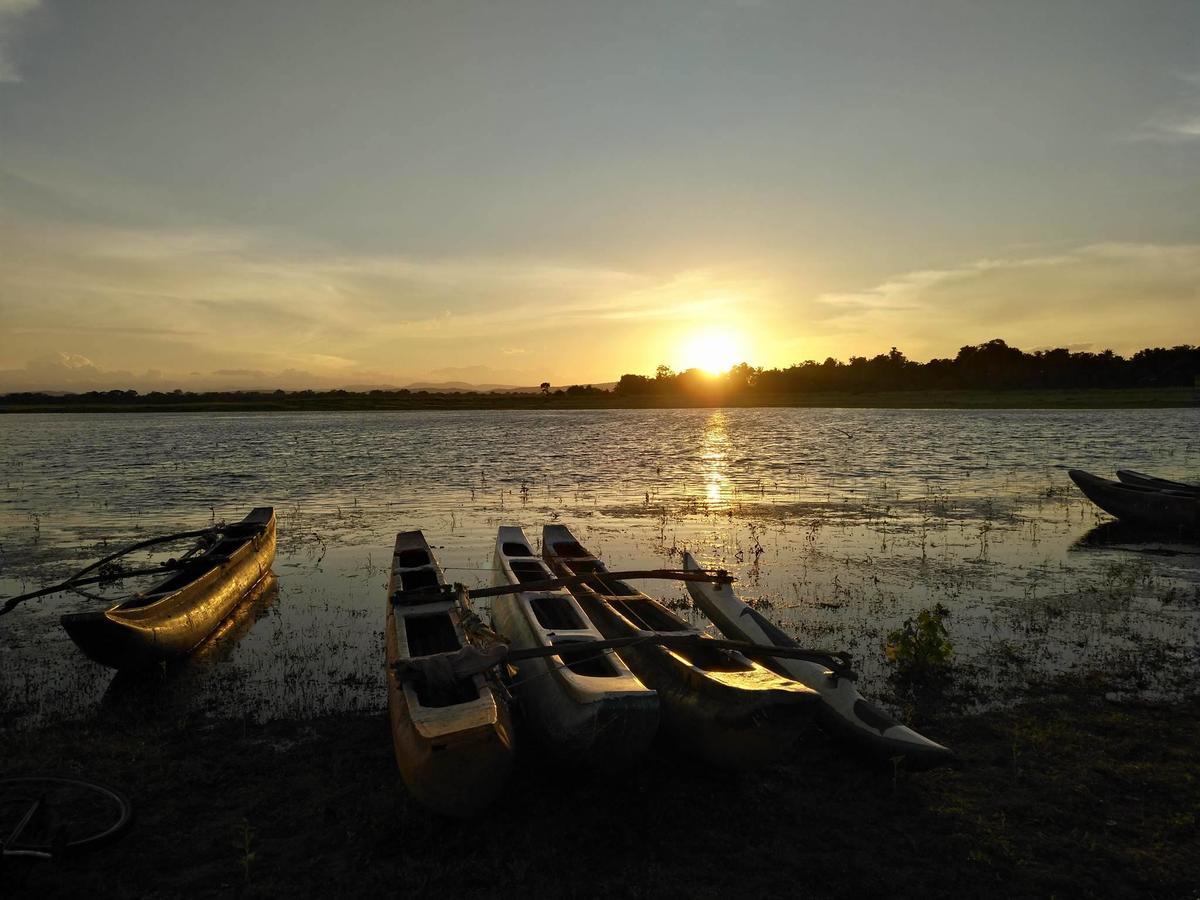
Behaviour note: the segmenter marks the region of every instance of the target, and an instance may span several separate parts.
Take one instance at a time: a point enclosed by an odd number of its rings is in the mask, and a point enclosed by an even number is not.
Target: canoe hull
[[[604,771],[619,771],[629,767],[647,752],[659,728],[659,701],[655,692],[645,689],[624,694],[612,692],[593,697],[580,697],[565,683],[554,657],[522,661],[518,666],[513,689],[520,702],[523,725],[528,725],[531,736],[547,752],[561,761]],[[515,650],[534,647],[534,641],[521,637],[520,626],[500,614],[498,603],[494,610],[497,631],[509,638]]]
[[[777,762],[789,756],[797,742],[813,728],[812,706],[790,691],[786,681],[761,668],[741,673],[730,673],[728,682],[703,672],[659,645],[646,645],[623,649],[620,653],[639,680],[656,690],[659,696],[662,733],[680,747],[707,763],[726,769],[752,768]],[[632,637],[638,634],[599,597],[579,596],[580,601],[606,638]]]
[[[186,656],[209,636],[233,611],[246,594],[269,573],[276,552],[276,528],[274,512],[269,507],[254,510],[243,524],[264,526],[239,544],[223,562],[209,569],[193,581],[148,604],[134,605],[126,601],[107,610],[65,615],[59,620],[71,638],[89,658],[104,665],[119,669],[139,669]]]
[[[909,770],[924,770],[953,763],[955,756],[950,750],[900,723],[862,697],[848,679],[838,677],[823,665],[813,661],[763,656],[760,661],[779,674],[796,680],[815,690],[819,694],[818,721],[827,732],[874,758],[890,760],[900,757]],[[731,586],[688,582],[688,589],[693,599],[724,635],[730,639],[781,646],[796,646],[793,640],[737,597]],[[702,568],[688,552],[684,554],[684,569]]]
[[[413,702],[412,692],[400,683],[390,665],[397,657],[394,624],[389,622],[387,644],[389,717],[396,761],[408,793],[426,808],[454,817],[466,817],[484,808],[497,798],[506,783],[513,764],[513,739],[511,721],[506,706],[500,715],[479,725],[443,734],[429,735],[414,719],[414,709],[420,715],[418,704]]]
[[[639,681],[615,653],[584,654],[582,662],[576,656],[535,658],[518,662],[512,689],[520,708],[522,724],[547,754],[565,764],[609,772],[626,769],[649,750],[659,726],[659,696]],[[603,639],[570,592],[560,590],[499,595],[492,601],[493,626],[517,650],[562,646],[565,652],[573,643]],[[498,532],[493,566],[494,584],[504,585],[554,576],[534,554],[521,527],[502,525]]]
[[[816,695],[811,689],[775,674],[737,654],[704,648],[702,639],[695,650],[667,650],[660,644],[649,642],[624,648],[619,653],[639,680],[659,693],[661,731],[682,749],[710,764],[725,768],[750,768],[780,761],[789,755],[797,741],[812,730]],[[657,602],[621,583],[596,579],[607,593],[601,595],[589,582],[576,585],[571,591],[604,637],[614,639],[653,633],[617,609],[625,609],[655,630],[684,635],[701,633]],[[564,526],[546,526],[543,533],[543,552],[550,567],[565,577],[587,565],[587,571],[604,572],[603,564],[581,547]]]
[[[396,662],[436,653],[453,652],[467,643],[456,600],[446,598],[444,576],[421,532],[403,532],[397,536],[388,589],[385,631],[389,720],[397,765],[410,796],[429,809],[448,816],[465,817],[477,812],[495,800],[506,784],[513,763],[514,739],[509,702],[491,678],[478,674],[450,688],[455,696],[436,698],[436,690],[423,698],[413,682],[399,680],[394,668]],[[439,623],[435,642],[422,633],[423,623]]]
[[[1124,521],[1155,529],[1181,531],[1192,533],[1200,531],[1200,496],[1184,492],[1123,483],[1102,478],[1081,470],[1069,470],[1068,475],[1089,500],[1106,512]]]
[[[1120,482],[1130,485],[1155,489],[1175,491],[1186,494],[1195,495],[1200,495],[1200,486],[1183,483],[1148,475],[1130,470],[1118,470],[1116,473]]]

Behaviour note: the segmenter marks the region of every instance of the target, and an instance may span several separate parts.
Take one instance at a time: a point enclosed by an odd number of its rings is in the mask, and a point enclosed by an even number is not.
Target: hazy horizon
[[[1015,347],[1133,350],[1200,342],[1200,5],[1168,2],[1147,9],[1124,3],[901,4],[662,0],[624,4],[529,3],[353,6],[265,1],[249,6],[165,2],[0,0],[0,390],[223,386],[250,377],[281,388],[446,381],[518,385],[610,382],[624,374],[746,361],[763,367],[900,350],[922,362],[1000,336]]]
[[[307,390],[364,392],[373,390],[426,389],[497,391],[513,389],[537,391],[544,382],[520,380],[520,373],[477,366],[452,367],[435,370],[426,378],[407,381],[339,379],[296,370],[273,373],[255,370],[223,370],[205,373],[194,372],[172,377],[156,370],[138,375],[127,372],[100,372],[89,361],[62,359],[62,368],[42,368],[35,365],[13,372],[0,372],[0,392],[65,393],[132,389],[141,392],[204,392],[282,390],[293,392]],[[597,380],[566,379],[549,383],[554,390],[574,386],[613,388],[625,374],[654,378],[655,372],[622,373],[609,379]],[[1072,354],[1103,354],[1111,349],[1087,346],[1019,348],[1008,346],[1029,354],[1065,349]],[[680,369],[678,373],[668,367],[669,374],[684,374],[698,369],[710,375],[725,375],[733,366],[717,369],[698,366]],[[788,366],[771,369],[754,366],[741,359],[737,365],[750,365],[760,371],[776,372]],[[802,360],[791,365],[829,362],[825,360]],[[900,350],[905,359],[922,365],[933,360],[912,360]],[[847,365],[853,361],[852,357],[836,361]],[[493,381],[493,377],[510,377],[509,381]],[[70,371],[64,381],[63,369]],[[1146,350],[1170,348],[1138,348]]]

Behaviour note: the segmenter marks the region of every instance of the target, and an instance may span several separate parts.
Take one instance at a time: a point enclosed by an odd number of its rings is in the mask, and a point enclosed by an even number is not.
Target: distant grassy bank
[[[0,413],[48,413],[312,411],[535,409],[706,408],[715,407],[869,408],[1048,409],[1154,408],[1198,406],[1196,389],[1187,387],[1036,390],[985,390],[836,391],[790,395],[755,394],[751,397],[644,395],[631,396],[603,390],[561,391],[547,394],[388,392],[353,393],[342,391],[327,392],[223,393],[129,395],[119,392],[85,395],[0,395]]]

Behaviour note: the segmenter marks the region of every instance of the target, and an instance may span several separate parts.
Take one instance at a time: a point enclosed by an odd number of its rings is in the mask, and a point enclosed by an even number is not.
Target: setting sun
[[[681,370],[696,368],[714,374],[725,372],[735,364],[744,360],[745,350],[741,336],[735,332],[718,331],[714,329],[691,336],[682,346],[679,356],[679,366]]]

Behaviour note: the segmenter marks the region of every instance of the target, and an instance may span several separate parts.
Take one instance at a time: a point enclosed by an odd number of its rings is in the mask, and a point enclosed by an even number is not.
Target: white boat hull
[[[606,771],[628,767],[648,750],[659,727],[659,696],[636,678],[615,653],[600,651],[581,658],[552,656],[520,661],[511,686],[531,737],[553,755],[572,763]],[[493,599],[493,628],[510,641],[513,649],[533,649],[555,645],[569,647],[572,642],[601,640],[601,636],[571,595],[564,591],[506,594]],[[532,553],[521,528],[506,526],[499,530],[493,571],[495,584],[515,584],[519,580],[513,566],[531,571],[535,565],[549,579],[550,572]],[[539,620],[538,611],[551,604],[557,619],[550,628]],[[528,553],[505,552],[524,548]]]

